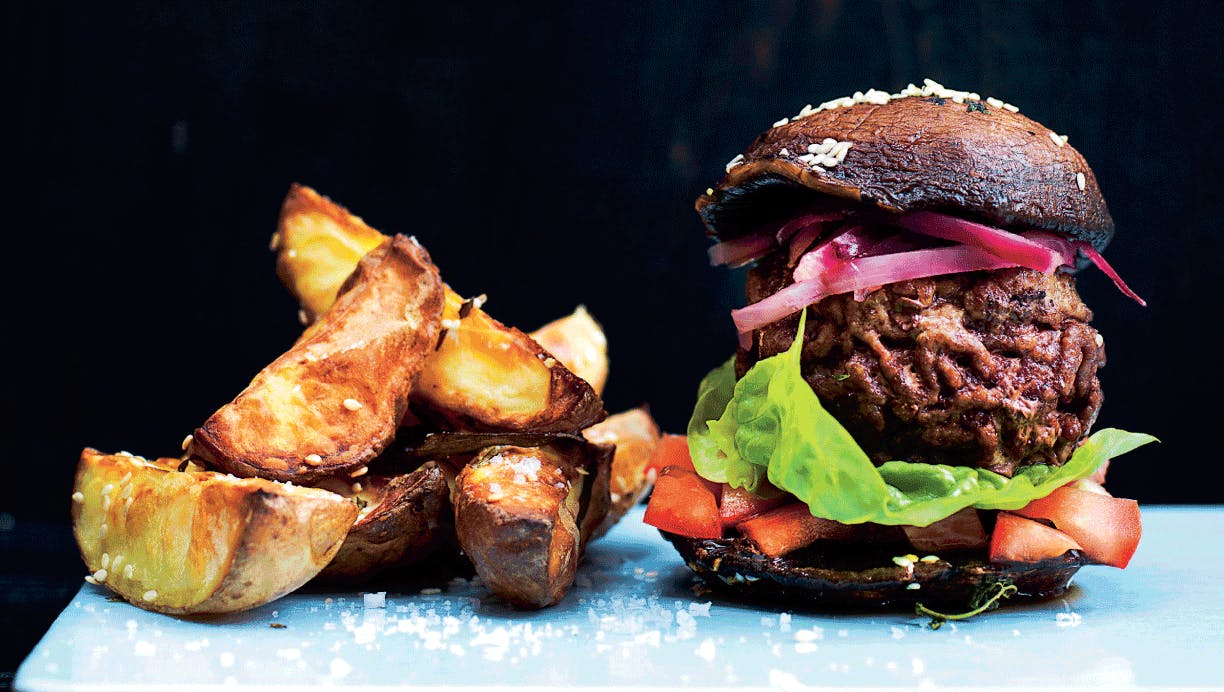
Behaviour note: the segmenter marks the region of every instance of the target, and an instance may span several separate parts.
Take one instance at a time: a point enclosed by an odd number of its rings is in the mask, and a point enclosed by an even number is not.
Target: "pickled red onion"
[[[716,244],[708,249],[708,255],[712,266],[726,265],[739,266],[765,255],[773,246],[773,236],[765,233],[757,233]]]
[[[1095,266],[1109,277],[1120,291],[1125,295],[1133,299],[1142,306],[1146,306],[1146,302],[1131,289],[1127,285],[1120,276],[1096,250],[1088,243],[1080,241],[1077,245],[1079,250],[1084,253]]]
[[[902,215],[896,220],[900,226],[919,233],[976,247],[999,257],[1011,260],[1017,265],[1050,274],[1063,263],[1059,253],[1017,234],[994,227],[939,213],[923,211]]]

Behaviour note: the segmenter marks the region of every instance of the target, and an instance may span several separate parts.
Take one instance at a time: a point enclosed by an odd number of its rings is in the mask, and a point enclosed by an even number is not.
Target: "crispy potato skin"
[[[572,432],[603,419],[607,415],[596,391],[524,332],[502,324],[474,305],[464,308],[465,300],[446,286],[444,320],[459,322],[427,357],[412,397],[433,417],[453,429],[477,431]],[[386,237],[338,204],[307,187],[294,184],[284,202],[274,243],[278,250],[277,272],[288,289],[301,301],[307,321],[326,313],[336,289],[364,254]]]
[[[129,456],[107,455],[86,447],[79,461],[74,487],[81,499],[72,502],[73,530],[85,564],[92,573],[107,569],[103,584],[140,608],[171,614],[214,614],[236,612],[260,606],[296,589],[317,574],[335,556],[358,511],[354,503],[334,494],[314,488],[290,487],[264,479],[241,479],[210,472],[177,472],[178,458],[150,462]]]
[[[497,446],[483,451],[457,475],[453,497],[458,540],[483,580],[495,593],[520,608],[540,608],[558,603],[572,583],[587,540],[607,512],[607,473],[609,448],[595,449],[594,473],[555,450],[544,447]]]
[[[359,516],[333,560],[318,576],[322,581],[354,582],[367,579],[386,569],[415,564],[430,556],[437,547],[453,537],[453,511],[450,504],[448,483],[444,472],[436,463],[429,462],[406,475],[362,477],[364,489],[358,496],[368,503],[368,511]]]
[[[592,443],[616,446],[611,464],[610,483],[610,497],[611,505],[607,515],[596,531],[596,537],[603,535],[632,508],[653,485],[652,477],[646,473],[646,468],[652,457],[661,435],[658,426],[644,406],[610,416],[604,421],[582,431],[583,436]]]
[[[601,396],[607,380],[609,366],[606,337],[601,326],[582,305],[571,314],[550,322],[531,333],[532,338],[576,375],[589,383],[596,394]]]
[[[195,431],[189,453],[209,466],[240,476],[256,476],[305,484],[359,468],[386,448],[406,410],[412,383],[436,343],[443,305],[443,284],[426,251],[413,239],[398,235],[365,256],[342,288],[337,302],[284,354],[263,369],[236,399],[220,409]]]

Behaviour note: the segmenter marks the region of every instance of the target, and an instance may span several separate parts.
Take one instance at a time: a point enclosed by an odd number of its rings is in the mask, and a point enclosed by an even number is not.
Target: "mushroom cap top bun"
[[[744,153],[731,161],[719,185],[698,198],[695,205],[711,235],[725,241],[789,217],[814,200],[813,192],[854,203],[866,203],[892,213],[926,210],[941,211],[1012,229],[1039,229],[1063,233],[1103,250],[1114,234],[1114,224],[1093,173],[1083,157],[1058,134],[995,99],[978,100],[977,94],[953,91],[928,80],[926,88],[910,87],[899,94],[871,91],[806,109],[794,119],[782,121],[758,136]]]

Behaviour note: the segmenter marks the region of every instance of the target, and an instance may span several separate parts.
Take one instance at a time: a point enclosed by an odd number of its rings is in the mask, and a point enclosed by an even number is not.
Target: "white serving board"
[[[1224,686],[1224,508],[1144,507],[1144,541],[1127,571],[1098,567],[1082,569],[1065,598],[1011,608],[933,631],[911,613],[831,614],[739,604],[712,593],[697,597],[689,571],[655,530],[640,523],[641,507],[590,549],[575,586],[559,606],[536,612],[515,611],[468,581],[436,582],[442,593],[386,593],[384,607],[368,607],[362,592],[302,591],[248,613],[206,622],[159,615],[108,599],[108,591],[86,583],[17,672],[14,688],[26,692],[126,690],[325,687],[360,690],[396,687],[675,688],[771,688],[1091,687]]]

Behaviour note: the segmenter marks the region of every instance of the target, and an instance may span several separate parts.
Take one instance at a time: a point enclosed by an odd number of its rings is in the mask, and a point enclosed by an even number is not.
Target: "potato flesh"
[[[608,375],[607,341],[601,326],[596,322],[584,306],[579,306],[572,314],[549,323],[531,333],[532,338],[576,375],[588,382],[597,394],[602,394]]]
[[[496,426],[511,426],[515,420],[529,417],[548,408],[552,376],[551,370],[539,356],[542,352],[528,337],[498,323],[481,310],[474,309],[460,321],[459,314],[464,301],[459,295],[447,289],[443,321],[459,321],[459,327],[448,331],[437,350],[428,360],[419,378],[416,395],[445,410],[478,416],[482,422]]]
[[[87,449],[82,455],[77,474],[72,509],[74,532],[83,558],[93,578],[140,607],[169,613],[208,613],[231,612],[259,606],[301,585],[319,571],[338,549],[357,512],[356,505],[324,490],[288,486],[261,479],[241,479],[210,472],[177,472],[178,459],[164,459],[151,462],[136,457],[103,454]]]

